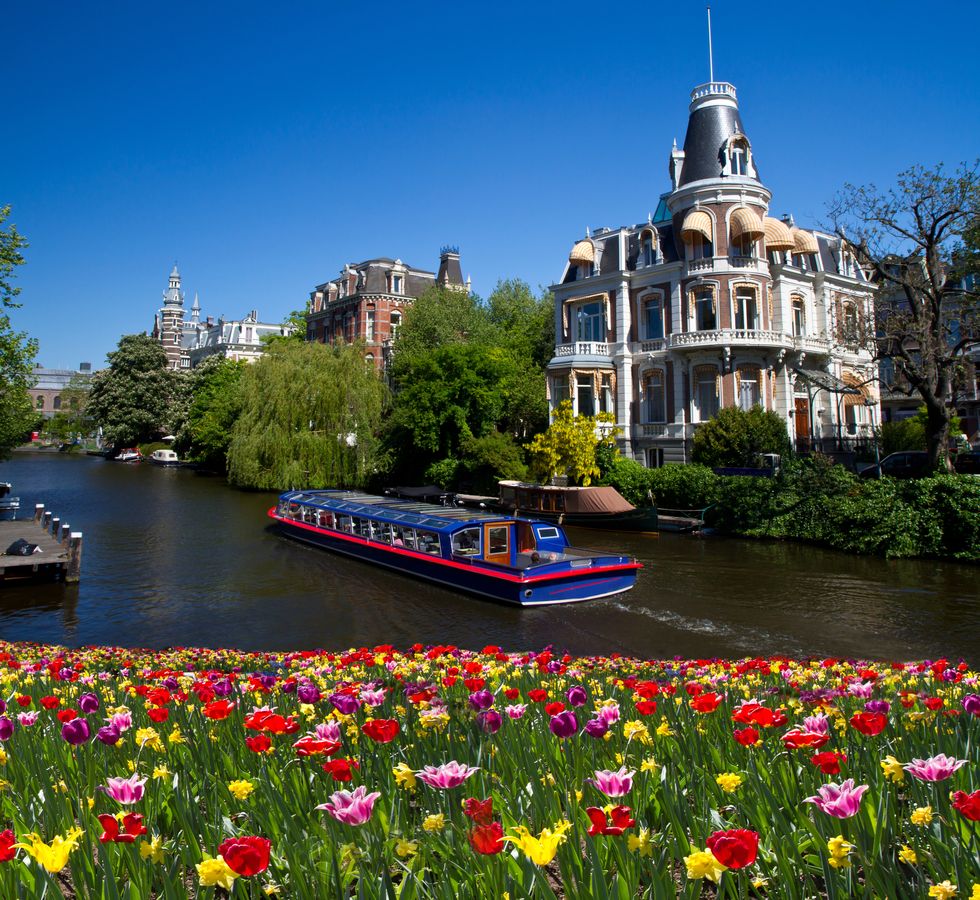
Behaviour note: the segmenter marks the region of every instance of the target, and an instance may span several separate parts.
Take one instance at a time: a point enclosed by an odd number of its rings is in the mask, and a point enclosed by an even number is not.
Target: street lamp
[[[872,396],[865,396],[864,403],[868,410],[871,422],[873,443],[874,445],[876,467],[880,466],[880,459],[878,439],[874,419],[874,409],[876,402]]]

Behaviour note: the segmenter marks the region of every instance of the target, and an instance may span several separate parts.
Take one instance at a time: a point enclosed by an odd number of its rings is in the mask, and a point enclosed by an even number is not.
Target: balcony
[[[692,437],[695,425],[688,423],[684,424],[666,423],[640,423],[634,427],[634,439],[641,438],[661,438],[682,440]]]
[[[830,350],[830,341],[826,339],[806,336],[795,336],[792,338],[794,350],[817,354],[827,354]]]
[[[668,345],[668,341],[665,337],[660,339],[652,339],[639,342],[631,342],[629,346],[630,352],[634,354],[661,352],[666,350]]]
[[[728,261],[731,268],[741,271],[749,271],[768,272],[768,261],[760,258],[743,256],[731,256]]]
[[[710,271],[714,269],[714,257],[706,257],[708,258],[697,259],[688,261],[687,266],[688,273],[695,273],[699,272]]]
[[[699,348],[718,345],[727,346],[738,346],[791,348],[794,344],[789,336],[780,331],[749,329],[719,329],[715,330],[696,331],[671,334],[669,345],[671,349]]]
[[[555,348],[555,357],[559,358],[583,356],[595,356],[610,357],[609,344],[605,342],[577,342],[569,344],[557,345]]]

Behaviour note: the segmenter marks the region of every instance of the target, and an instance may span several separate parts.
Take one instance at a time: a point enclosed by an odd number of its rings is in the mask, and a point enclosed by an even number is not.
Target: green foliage
[[[38,346],[36,341],[25,334],[14,330],[7,310],[19,307],[15,300],[21,289],[12,285],[11,280],[17,267],[25,262],[20,250],[27,246],[27,242],[17,231],[15,225],[3,226],[10,213],[10,206],[2,206],[0,210],[0,459],[6,458],[12,449],[28,438],[37,418],[27,391],[34,383],[33,368]]]
[[[699,426],[695,431],[693,443],[692,458],[695,462],[711,467],[757,466],[760,454],[773,453],[784,455],[789,454],[790,444],[784,418],[773,412],[764,410],[761,406],[755,405],[748,412],[736,407],[725,407],[711,420]]]
[[[158,436],[167,423],[167,418],[177,381],[175,373],[167,368],[166,354],[158,342],[145,334],[125,335],[120,340],[116,351],[108,354],[109,367],[92,376],[92,388],[87,409],[94,422],[102,427],[105,443],[117,447],[124,447],[148,441]]]
[[[232,437],[232,430],[242,408],[241,379],[248,363],[213,357],[194,370],[198,377],[185,427],[177,438],[182,452],[206,470],[222,473],[226,471],[227,453]]]
[[[636,506],[650,505],[649,500],[650,484],[652,471],[635,460],[609,453],[608,448],[603,448],[596,453],[601,474],[597,483],[614,487],[626,500]]]
[[[487,316],[492,329],[494,342],[511,350],[516,358],[526,360],[538,369],[544,371],[553,354],[555,341],[554,299],[549,290],[536,297],[527,283],[519,279],[499,280],[487,301]]]
[[[458,475],[461,465],[460,460],[455,458],[446,458],[433,463],[425,470],[424,479],[427,483],[435,484],[444,489],[450,489],[456,486]]]
[[[490,327],[485,308],[475,294],[434,285],[417,297],[406,312],[394,343],[393,376],[396,382],[403,377],[406,369],[414,366],[432,350],[452,344],[463,344],[480,341],[487,333]]]
[[[528,476],[522,449],[509,434],[494,431],[483,436],[466,438],[462,443],[463,456],[461,470],[457,477],[458,487],[472,492],[495,495],[498,489],[497,482],[503,479],[525,480]]]
[[[572,484],[588,486],[594,477],[599,477],[601,472],[596,459],[596,449],[603,444],[614,446],[617,429],[610,427],[615,420],[611,413],[600,413],[593,417],[574,415],[571,401],[565,400],[555,409],[550,427],[545,432],[537,435],[527,447],[531,460],[531,468],[537,478],[547,481],[556,476],[567,476]]]
[[[302,309],[290,311],[282,322],[282,330],[286,333],[274,334],[264,334],[259,340],[268,347],[277,343],[285,342],[290,343],[300,343],[306,341],[307,329],[306,311]]]
[[[710,468],[695,464],[669,464],[650,470],[649,488],[658,507],[673,509],[702,509],[716,502],[721,481],[720,477],[714,474]]]
[[[878,432],[880,455],[883,457],[895,452],[907,450],[926,450],[925,430],[921,423],[914,418],[907,418],[900,420],[883,423]]]
[[[70,380],[67,386],[61,393],[61,409],[47,422],[45,432],[59,441],[70,442],[78,441],[93,434],[95,430],[95,424],[88,410],[88,404],[91,387],[91,375],[76,374]]]
[[[281,342],[273,345],[263,357],[243,371],[240,377],[241,413],[235,423],[228,453],[228,476],[231,483],[241,487],[276,490],[298,487],[355,487],[363,485],[376,466],[377,438],[384,400],[384,386],[372,366],[364,361],[363,348],[356,345],[334,347],[317,343]]]

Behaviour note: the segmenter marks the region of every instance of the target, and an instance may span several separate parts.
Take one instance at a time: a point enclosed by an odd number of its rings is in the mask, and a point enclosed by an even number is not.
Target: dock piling
[[[82,532],[71,532],[69,543],[69,560],[65,575],[65,581],[70,583],[79,581],[80,577],[80,573],[82,549]]]

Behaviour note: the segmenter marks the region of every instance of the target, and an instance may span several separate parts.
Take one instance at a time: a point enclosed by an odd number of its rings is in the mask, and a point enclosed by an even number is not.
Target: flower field
[[[913,664],[784,659],[642,661],[634,659],[416,646],[402,652],[386,646],[342,652],[246,653],[224,650],[69,649],[0,642],[0,897],[130,898],[208,896],[310,898],[374,897],[427,898],[964,897],[980,900],[980,692],[975,671],[945,660]]]

